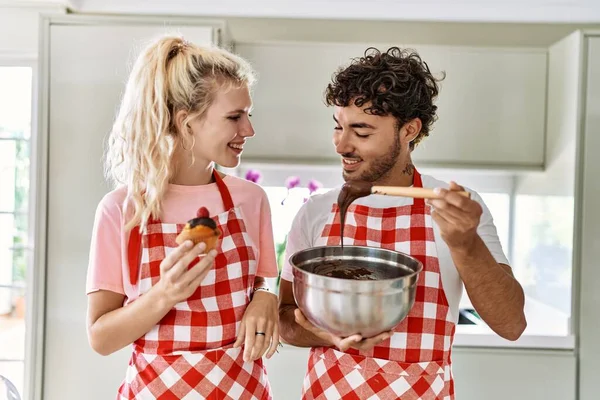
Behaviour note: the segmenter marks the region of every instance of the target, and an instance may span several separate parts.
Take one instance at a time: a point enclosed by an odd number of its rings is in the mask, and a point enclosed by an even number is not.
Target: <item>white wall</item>
[[[18,2],[13,2],[13,5],[2,5],[0,2],[0,59],[4,58],[13,59],[29,59],[33,60],[37,59],[38,52],[39,32],[39,17],[40,13],[52,13],[61,14],[65,12],[64,7],[47,2],[47,5],[41,2],[38,7],[30,6],[18,6]]]
[[[306,18],[405,20],[430,21],[507,22],[521,21],[536,22],[581,22],[600,21],[600,5],[594,0],[574,0],[564,1],[542,0],[503,1],[499,0],[460,0],[451,2],[440,0],[406,1],[388,0],[379,0],[375,2],[364,0],[314,0],[292,1],[256,0],[252,2],[252,7],[247,7],[246,0],[225,0],[209,2],[201,2],[189,0],[147,2],[143,0],[128,1],[116,0],[77,0],[72,2],[76,9],[85,12],[94,12],[109,13],[120,12],[174,15],[195,15]]]

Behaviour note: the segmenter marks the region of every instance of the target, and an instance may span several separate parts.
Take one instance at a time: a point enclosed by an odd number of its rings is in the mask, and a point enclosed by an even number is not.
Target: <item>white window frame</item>
[[[45,290],[44,267],[40,260],[45,251],[45,219],[46,211],[40,207],[38,193],[42,193],[42,182],[39,178],[40,164],[39,156],[38,117],[38,94],[39,90],[38,67],[38,60],[36,55],[16,55],[0,54],[0,67],[28,67],[32,68],[31,119],[31,135],[29,141],[30,151],[28,229],[28,241],[31,254],[27,272],[25,294],[26,301],[25,334],[25,351],[24,370],[25,372],[22,399],[42,399],[43,356],[44,352],[43,343],[45,312],[44,308]]]

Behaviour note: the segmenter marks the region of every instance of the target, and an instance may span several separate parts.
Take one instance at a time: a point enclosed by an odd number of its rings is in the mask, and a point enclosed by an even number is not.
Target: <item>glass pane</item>
[[[24,362],[4,362],[0,361],[0,375],[4,377],[10,381],[14,386],[19,394],[19,398],[23,398],[24,378]],[[0,399],[8,398],[10,399],[14,397],[4,397],[6,389],[5,385],[1,379],[0,381]]]
[[[15,215],[13,237],[14,235],[14,246],[20,248],[27,247],[28,243],[28,214],[24,212],[17,212]]]
[[[267,194],[270,204],[272,215],[272,221],[274,237],[279,267],[282,267],[286,238],[294,218],[302,205],[309,196],[309,189],[304,187],[297,187],[290,190],[283,186],[264,186],[263,188]],[[320,188],[315,191],[315,194],[325,192],[331,189],[326,188]]]
[[[267,194],[270,203],[272,215],[274,238],[276,243],[283,242],[288,233],[295,216],[309,195],[309,190],[306,188],[294,188],[288,191],[286,187],[267,186],[263,188]],[[316,193],[322,193],[331,189],[317,189]]]
[[[29,142],[25,140],[19,140],[16,144],[16,155],[15,188],[15,210],[27,213],[29,202],[30,172],[30,149]]]
[[[24,360],[25,356],[25,297],[24,299],[25,291],[21,288],[16,288],[0,287],[0,306],[2,309],[0,315],[0,360]]]
[[[17,153],[17,142],[13,140],[0,140],[0,212],[11,212],[15,210],[16,175]]]
[[[0,103],[0,137],[16,137],[29,138],[31,129],[32,77],[32,67],[0,67]]]
[[[25,281],[31,252],[28,246],[28,219],[30,176],[30,152],[28,140],[31,134],[32,74],[32,67],[0,67],[0,292],[0,374],[10,380],[22,396],[23,392],[25,345]],[[0,391],[5,389],[0,382]],[[0,393],[1,399],[5,393]]]
[[[293,219],[295,215],[294,211],[283,207],[282,203],[286,199],[287,191],[286,187],[263,187],[268,197],[271,209],[274,238],[276,244],[283,242]],[[297,208],[293,210],[297,212]]]
[[[30,260],[31,252],[29,248],[23,248],[15,247],[12,253],[13,261],[12,281],[13,285],[24,289],[26,284],[27,270]]]
[[[14,216],[10,214],[0,214],[0,286],[13,286],[13,253],[12,253],[14,229]],[[8,313],[12,310],[11,297],[11,293],[7,290],[0,290],[0,315],[4,315]]]
[[[569,320],[571,312],[572,250],[573,238],[574,198],[570,196],[546,196],[518,195],[516,201],[514,252],[513,256],[515,274],[523,286],[527,297],[526,309],[528,322],[528,333],[532,334],[565,335],[569,333]]]

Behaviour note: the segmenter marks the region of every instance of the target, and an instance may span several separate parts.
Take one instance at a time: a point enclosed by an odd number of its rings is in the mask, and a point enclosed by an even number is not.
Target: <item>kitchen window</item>
[[[516,195],[515,200],[515,223],[513,247],[513,261],[516,275],[523,286],[530,306],[539,310],[531,316],[536,320],[529,321],[531,333],[539,335],[568,336],[570,327],[571,305],[574,204],[573,196]]]
[[[33,70],[31,66],[0,66],[0,259],[0,375],[6,377],[14,384],[21,395],[23,395],[26,357],[26,312],[28,300],[26,296],[27,281],[32,259],[30,208],[30,165]]]
[[[529,324],[522,338],[515,342],[506,341],[493,333],[474,311],[466,292],[461,299],[459,324],[455,343],[459,346],[483,346],[545,348],[573,348],[574,344],[570,326],[573,220],[573,197],[546,197],[523,195],[514,192],[518,176],[507,172],[475,172],[463,170],[423,169],[420,171],[445,181],[454,180],[477,191],[490,210],[504,251],[510,261],[515,275],[524,288],[526,295],[526,316]],[[274,237],[280,265],[282,261],[286,235],[297,212],[309,195],[308,182],[313,179],[320,182],[321,186],[315,193],[326,191],[343,183],[338,166],[297,166],[244,163],[237,172],[243,178],[249,170],[259,171],[261,185],[268,195],[272,210]],[[300,182],[299,186],[289,191],[285,184],[289,177],[296,177]]]

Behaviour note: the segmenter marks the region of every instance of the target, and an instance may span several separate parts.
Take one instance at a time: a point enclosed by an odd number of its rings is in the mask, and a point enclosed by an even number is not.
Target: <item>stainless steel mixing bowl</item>
[[[309,321],[315,326],[341,337],[359,334],[366,338],[390,330],[404,319],[414,304],[418,276],[424,266],[420,261],[404,253],[378,248],[345,245],[343,249],[339,246],[312,247],[298,252],[290,256],[290,261],[293,268],[293,291],[297,305]],[[372,280],[357,280],[323,275],[358,269],[368,270],[368,277]]]

